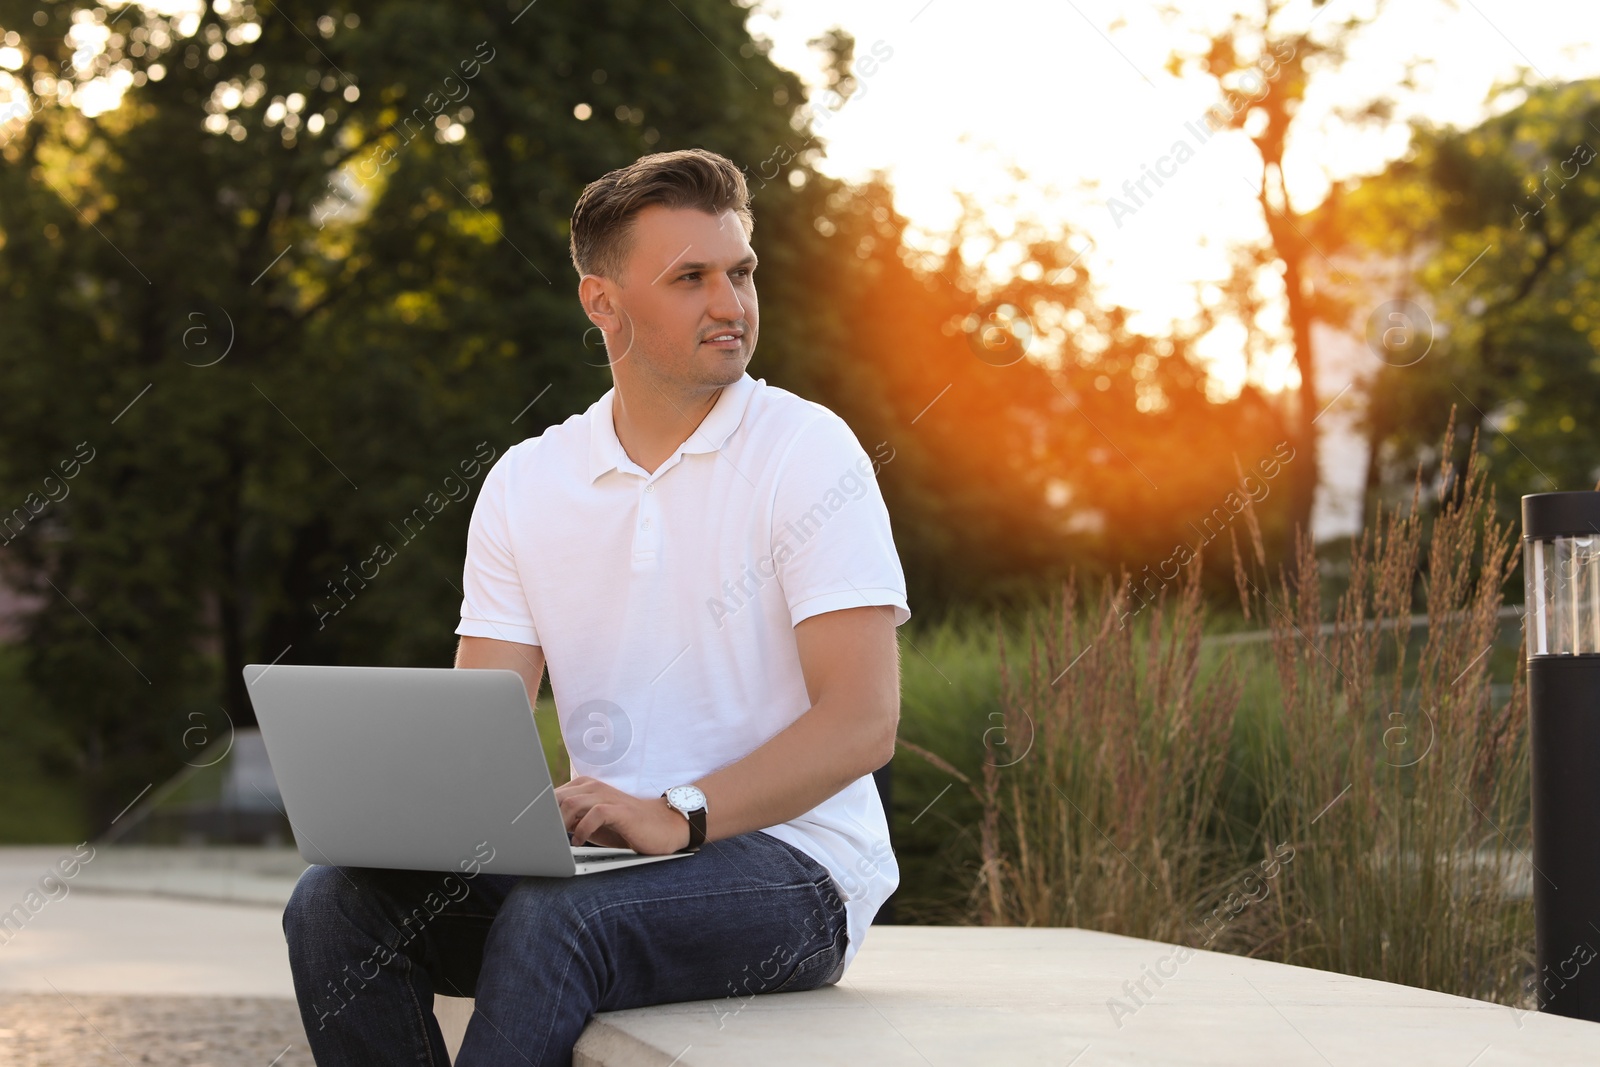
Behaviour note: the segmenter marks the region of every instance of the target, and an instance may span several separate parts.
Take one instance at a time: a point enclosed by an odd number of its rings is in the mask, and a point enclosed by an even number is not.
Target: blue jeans
[[[841,978],[848,935],[844,905],[825,867],[792,846],[757,830],[708,843],[685,858],[565,879],[311,865],[301,876],[282,917],[297,999],[315,1061],[322,1067],[387,1064],[444,1067],[450,1062],[432,1007],[434,993],[475,998],[475,1009],[456,1060],[461,1067],[571,1065],[574,1046],[593,1013],[678,1001],[719,999],[724,1026],[755,993],[808,990],[835,983]]]

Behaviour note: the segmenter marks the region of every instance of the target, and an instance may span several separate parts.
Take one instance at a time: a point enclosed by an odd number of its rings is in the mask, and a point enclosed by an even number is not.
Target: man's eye
[[[691,272],[681,276],[679,280],[685,280],[699,277],[699,272]]]

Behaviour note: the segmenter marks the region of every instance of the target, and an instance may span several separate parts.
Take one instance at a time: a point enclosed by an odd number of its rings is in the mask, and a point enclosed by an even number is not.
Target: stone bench
[[[575,1067],[812,1067],[988,1065],[1059,1067],[1120,1063],[1178,1065],[1391,1064],[1449,1067],[1600,1063],[1600,1025],[1399,985],[1080,929],[877,926],[840,984],[815,991],[682,1003],[598,1014],[575,1048]],[[470,1014],[470,1001],[439,997],[437,1010],[454,1054]]]

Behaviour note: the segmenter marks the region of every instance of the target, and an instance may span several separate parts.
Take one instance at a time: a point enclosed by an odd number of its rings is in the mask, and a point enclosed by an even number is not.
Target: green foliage
[[[610,380],[572,293],[565,234],[571,205],[585,182],[652,149],[700,144],[739,159],[760,159],[792,128],[773,95],[801,96],[796,80],[753,53],[737,64],[701,62],[708,34],[733,56],[745,40],[743,8],[705,0],[679,11],[668,5],[612,4],[605,24],[565,9],[467,11],[436,3],[356,4],[332,13],[295,2],[273,5],[253,43],[230,42],[250,10],[208,11],[188,39],[175,23],[135,7],[121,13],[108,57],[140,72],[121,107],[94,117],[36,99],[37,113],[5,146],[0,178],[1,381],[10,404],[0,457],[0,500],[21,506],[83,441],[95,458],[0,551],[7,581],[45,604],[28,624],[29,675],[79,743],[96,822],[102,823],[148,782],[177,770],[187,713],[220,705],[239,725],[252,721],[238,672],[246,661],[448,663],[471,494],[499,451],[598,398]],[[65,28],[93,5],[55,5],[38,25],[34,5],[0,4],[0,25],[21,31],[37,77],[73,68]],[[455,141],[432,121],[435,110],[471,133]],[[290,94],[301,94],[296,129],[284,118]],[[212,103],[233,84],[232,110]],[[596,114],[588,123],[573,114],[581,101]],[[158,61],[166,77],[143,80]]]
[[[1103,570],[1160,562],[1247,468],[1283,438],[1281,421],[1261,396],[1211,405],[1188,339],[1152,339],[1130,331],[1124,311],[1100,306],[1063,233],[1022,232],[1030,270],[996,290],[956,254],[931,265],[908,254],[888,187],[850,187],[822,176],[798,78],[776,67],[745,29],[746,8],[720,0],[611,2],[598,22],[586,8],[516,4],[466,8],[430,1],[210,6],[190,26],[144,9],[0,0],[0,28],[21,34],[33,114],[0,128],[0,391],[0,518],[23,516],[0,547],[0,578],[43,605],[26,620],[24,672],[53,728],[68,736],[94,828],[183,764],[182,733],[195,713],[252,722],[240,670],[248,662],[447,664],[472,495],[495,455],[592,404],[611,384],[603,353],[575,299],[567,249],[570,208],[587,182],[648,152],[701,145],[738,161],[752,178],[767,328],[752,373],[839,411],[872,455],[886,442],[894,455],[880,476],[919,622],[969,603],[1024,605],[1075,560]],[[996,360],[981,342],[997,300],[1035,322],[1051,344],[1028,360]],[[80,87],[117,66],[134,78],[119,107],[92,116],[63,100],[56,78]],[[110,20],[105,52],[83,64],[66,37],[71,26]],[[840,62],[852,45],[836,34],[829,47]]]
[[[88,835],[87,814],[75,781],[75,747],[71,734],[45,712],[42,703],[24,676],[24,658],[17,649],[0,647],[0,841],[11,843],[40,843],[84,840]]]
[[[1203,639],[1194,571],[1180,594],[1166,597],[1125,630],[1115,627],[1116,605],[1079,605],[1069,587],[1050,613],[1030,617],[1020,645],[1008,628],[1003,658],[975,629],[928,636],[963,678],[998,673],[1003,738],[1028,737],[1025,757],[973,757],[974,702],[923,668],[907,669],[900,765],[926,765],[897,779],[895,846],[905,857],[897,902],[904,913],[964,922],[1079,926],[1250,955],[1529,1007],[1533,942],[1526,711],[1515,638],[1497,619],[1503,577],[1514,563],[1510,530],[1496,518],[1481,456],[1441,478],[1459,483],[1425,541],[1421,508],[1381,516],[1352,547],[1346,579],[1331,597],[1306,542],[1289,573],[1269,580],[1260,555],[1239,563],[1246,620],[1269,629],[1269,641],[1243,646],[1216,632]],[[930,856],[926,835],[903,820],[934,800],[947,819],[942,855],[956,884],[932,891],[921,873]],[[1427,613],[1427,628],[1413,636],[1407,617],[1417,608]],[[1514,684],[1491,685],[1495,669]]]
[[[1591,488],[1600,474],[1600,392],[1593,387],[1600,365],[1600,186],[1600,81],[1523,87],[1526,101],[1469,130],[1418,126],[1407,158],[1356,188],[1340,208],[1341,219],[1362,246],[1379,255],[1420,263],[1408,285],[1432,305],[1433,345],[1415,366],[1383,368],[1372,383],[1367,432],[1381,451],[1373,487],[1382,481],[1391,500],[1409,493],[1410,471],[1418,459],[1429,456],[1454,404],[1469,418],[1454,444],[1463,445],[1476,424],[1506,512],[1513,514],[1522,493]]]
[[[931,623],[909,622],[900,629],[902,686],[901,723],[897,752],[893,763],[891,827],[901,883],[894,896],[896,920],[903,923],[960,923],[972,910],[971,888],[980,862],[977,830],[982,808],[960,781],[981,775],[986,737],[1019,748],[1027,744],[1027,737],[1005,738],[999,699],[1000,680],[994,618],[968,611]],[[957,772],[958,778],[918,754],[936,752]]]

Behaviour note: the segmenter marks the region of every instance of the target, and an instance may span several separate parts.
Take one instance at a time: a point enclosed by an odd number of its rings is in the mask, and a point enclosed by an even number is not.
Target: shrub
[[[983,763],[968,773],[912,741],[900,746],[962,783],[978,822],[975,863],[959,871],[969,886],[964,919],[984,924],[1069,925],[1223,950],[1525,1006],[1529,1005],[1534,920],[1529,892],[1529,757],[1520,656],[1508,700],[1496,701],[1489,668],[1500,627],[1501,592],[1516,563],[1514,530],[1499,521],[1475,443],[1464,469],[1440,465],[1438,512],[1426,531],[1420,474],[1409,508],[1382,513],[1350,544],[1348,573],[1332,594],[1307,537],[1271,580],[1254,514],[1244,512],[1251,565],[1233,540],[1234,566],[1245,620],[1266,620],[1267,644],[1252,651],[1231,636],[1206,642],[1197,560],[1171,595],[1164,592],[1126,627],[1120,592],[1108,588],[1091,609],[1070,580],[1049,610],[1028,613],[1014,637],[997,625],[999,712],[983,736]],[[948,724],[972,716],[953,706],[937,710]],[[1420,642],[1412,635],[1412,611],[1427,612]],[[1007,645],[1027,649],[1019,665]]]

